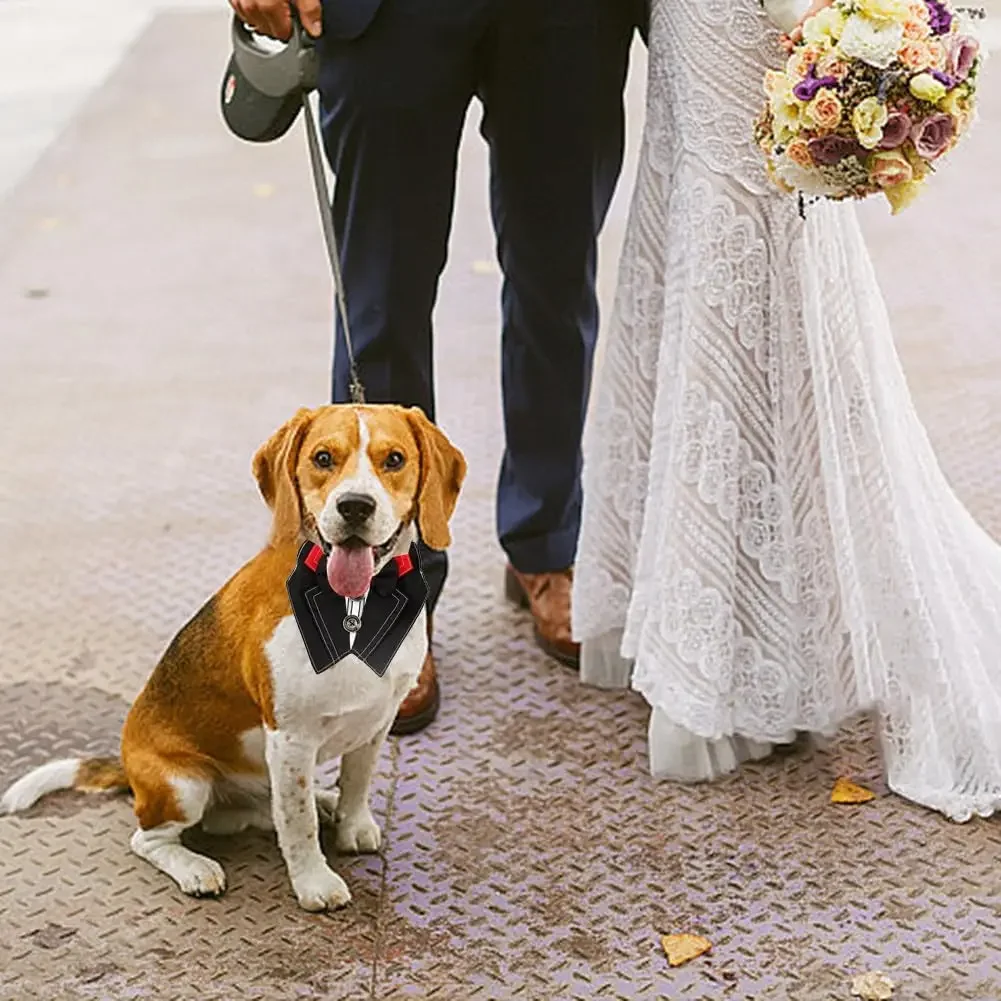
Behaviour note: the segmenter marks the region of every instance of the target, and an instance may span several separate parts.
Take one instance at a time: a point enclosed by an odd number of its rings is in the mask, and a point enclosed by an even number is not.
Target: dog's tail
[[[120,760],[116,758],[92,758],[88,759],[63,759],[50,762],[35,769],[14,783],[0,799],[0,814],[10,814],[28,809],[44,796],[55,791],[72,789],[89,792],[110,791],[128,791],[129,783]]]

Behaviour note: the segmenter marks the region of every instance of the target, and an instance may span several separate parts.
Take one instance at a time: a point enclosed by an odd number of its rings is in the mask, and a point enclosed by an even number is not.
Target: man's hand
[[[290,0],[229,0],[231,7],[244,22],[256,32],[286,42],[291,38],[292,26]],[[316,38],[321,34],[322,26],[321,0],[292,0],[292,4],[297,8],[302,25],[310,36]]]

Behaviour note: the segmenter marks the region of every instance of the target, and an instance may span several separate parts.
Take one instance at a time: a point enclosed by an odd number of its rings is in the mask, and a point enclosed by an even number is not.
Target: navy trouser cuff
[[[538,537],[510,542],[502,541],[502,545],[513,567],[521,573],[532,574],[557,572],[569,569],[575,560],[579,530],[575,527]]]

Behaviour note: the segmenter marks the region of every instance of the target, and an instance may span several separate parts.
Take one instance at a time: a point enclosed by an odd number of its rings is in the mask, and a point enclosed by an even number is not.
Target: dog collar
[[[390,580],[394,581],[410,572],[414,569],[413,561],[409,553],[396,556],[385,565],[373,579],[373,586],[381,579],[384,583]],[[320,564],[327,555],[322,547],[314,543],[309,550],[303,560],[304,565],[314,572],[318,572]]]

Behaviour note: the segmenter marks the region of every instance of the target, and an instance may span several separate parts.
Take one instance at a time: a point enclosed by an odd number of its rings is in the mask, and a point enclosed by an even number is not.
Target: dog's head
[[[384,405],[331,405],[314,410],[302,409],[257,451],[252,468],[262,494],[273,513],[272,543],[294,543],[313,529],[330,548],[327,564],[330,586],[348,598],[364,595],[373,576],[386,561],[410,544],[407,529],[415,522],[424,541],[432,549],[445,549],[451,542],[449,523],[467,470],[463,455],[419,409]]]

